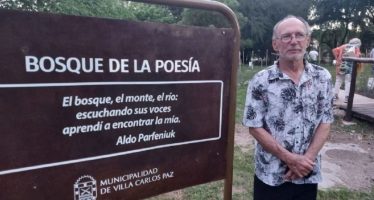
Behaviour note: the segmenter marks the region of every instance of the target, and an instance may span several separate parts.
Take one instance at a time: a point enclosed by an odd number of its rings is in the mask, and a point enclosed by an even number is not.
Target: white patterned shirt
[[[305,61],[305,68],[298,85],[293,82],[287,75],[281,72],[276,64],[273,65],[257,73],[249,83],[247,93],[243,119],[243,125],[250,127],[261,127],[268,131],[278,143],[291,152],[299,154],[304,154],[308,148],[315,133],[316,129],[320,123],[333,123],[332,101],[333,95],[332,82],[330,73],[322,67],[309,63]],[[257,143],[255,153],[255,170],[256,176],[266,184],[274,186],[279,185],[285,182],[284,177],[288,169],[285,163],[273,155],[265,151],[259,143]],[[316,159],[316,164],[310,174],[300,179],[293,180],[292,182],[297,184],[312,183],[317,183],[322,180],[321,173],[321,157],[319,154]]]

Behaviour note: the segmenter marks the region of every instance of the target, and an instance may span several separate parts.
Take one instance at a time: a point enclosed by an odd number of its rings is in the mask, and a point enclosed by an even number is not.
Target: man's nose
[[[290,43],[297,43],[296,35],[294,34],[291,35],[291,39]]]

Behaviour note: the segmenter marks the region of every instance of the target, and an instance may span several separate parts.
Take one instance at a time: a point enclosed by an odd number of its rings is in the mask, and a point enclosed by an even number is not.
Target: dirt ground
[[[320,189],[347,188],[352,190],[367,191],[374,187],[374,138],[371,134],[370,138],[362,134],[348,133],[340,133],[332,131],[329,139],[321,151],[322,155],[322,166],[323,182],[319,186]],[[244,151],[252,151],[254,147],[254,139],[250,135],[247,128],[237,123],[235,133],[235,144],[239,146]]]

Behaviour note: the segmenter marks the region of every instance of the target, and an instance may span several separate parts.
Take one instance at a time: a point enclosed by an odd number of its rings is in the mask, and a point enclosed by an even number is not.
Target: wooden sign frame
[[[200,28],[176,27],[148,23],[144,26],[140,23],[82,17],[45,14],[34,14],[30,20],[27,13],[11,11],[1,11],[0,29],[4,30],[1,35],[4,39],[4,49],[0,51],[0,69],[2,73],[0,80],[0,100],[2,104],[0,118],[2,122],[2,141],[0,148],[3,153],[0,157],[4,162],[0,166],[0,187],[4,193],[0,194],[0,198],[20,198],[23,194],[17,194],[15,189],[21,190],[31,198],[50,198],[55,195],[52,190],[60,187],[59,195],[73,192],[66,188],[61,188],[60,182],[68,180],[70,185],[74,179],[74,199],[90,191],[90,195],[96,197],[98,193],[109,194],[111,189],[118,190],[128,190],[128,198],[142,198],[193,185],[221,179],[225,176],[224,200],[232,199],[233,154],[235,121],[236,78],[239,61],[239,45],[240,41],[239,26],[234,13],[224,4],[212,1],[190,0],[132,0],[147,3],[193,8],[218,12],[224,15],[230,23],[231,28],[218,31]],[[121,26],[118,30],[131,32],[130,28],[135,27],[150,36],[153,31],[158,31],[156,39],[162,41],[169,40],[168,31],[178,31],[170,39],[184,44],[175,36],[181,33],[183,40],[192,42],[188,47],[174,50],[182,54],[196,53],[193,47],[194,43],[205,39],[193,41],[194,37],[200,36],[231,39],[219,44],[211,44],[215,52],[220,52],[224,58],[204,58],[199,50],[195,57],[170,59],[178,55],[161,49],[159,54],[151,52],[141,64],[137,56],[116,43],[118,41],[132,43],[133,39],[119,33],[111,34],[116,28],[116,24]],[[188,155],[183,160],[192,162],[183,166],[203,173],[210,163],[218,163],[218,170],[209,172],[204,177],[202,173],[185,183],[179,180],[188,170],[180,170],[179,178],[172,179],[175,165],[174,160],[166,160],[167,149],[173,148],[175,156],[180,152]],[[112,166],[118,175],[101,170],[102,177],[113,177],[96,181],[94,177],[81,173],[85,168],[91,173],[108,164]],[[193,73],[199,70],[199,61],[201,66],[206,65],[213,70],[222,70],[221,74],[214,73],[206,80],[198,80],[205,75]],[[190,126],[175,127],[167,129],[157,128],[156,124],[180,124],[181,120]],[[191,73],[179,81],[172,80],[168,75],[175,72],[175,77],[182,77],[177,73]],[[102,25],[109,30],[101,29],[89,34],[79,32]],[[24,33],[22,28],[27,28],[27,19],[32,30],[33,25],[43,24],[28,34]],[[122,165],[131,162],[138,171],[134,172],[124,170]],[[140,53],[145,43],[135,43],[130,49]],[[88,45],[92,50],[86,51],[87,47],[83,45],[98,38],[104,38],[95,45]],[[132,128],[133,132],[125,133],[114,140],[114,136],[127,127]],[[200,158],[196,152],[196,147],[202,147],[208,154]],[[158,163],[157,156],[161,153],[164,164],[156,167],[149,163]],[[60,175],[66,170],[79,171],[67,178]],[[168,180],[169,186],[155,184],[162,179]],[[95,48],[107,45],[120,51],[111,49],[103,50]],[[215,69],[211,66],[215,61],[220,68],[224,64],[224,69]],[[147,112],[161,113],[147,119]],[[83,41],[80,47],[81,40],[68,39],[76,34]],[[142,154],[143,161],[137,158],[136,152],[147,152]],[[60,26],[74,31],[64,33]],[[126,121],[113,120],[123,115]],[[121,103],[125,100],[132,104],[128,107]],[[120,59],[122,53],[132,59]],[[110,198],[119,198],[120,194],[111,194]],[[227,74],[223,80],[217,80],[223,73]],[[111,152],[115,143],[119,150]],[[226,48],[232,50],[228,53],[219,49]],[[183,107],[192,108],[184,114]],[[94,141],[88,136],[98,134]],[[109,40],[110,36],[118,37],[118,40]],[[172,139],[171,143],[157,142]],[[184,150],[181,145],[193,146]],[[173,69],[166,69],[167,65],[174,65]],[[134,67],[131,72],[128,67],[131,63]],[[178,95],[183,95],[182,100],[177,101]],[[126,161],[120,160],[121,156],[126,156]],[[176,48],[172,44],[164,48]],[[219,148],[221,144],[225,147],[224,151]],[[57,35],[58,41],[54,40],[53,35]],[[120,81],[124,75],[127,81]],[[79,65],[81,71],[74,70]],[[114,160],[108,163],[108,157]],[[194,163],[200,163],[195,169]],[[146,103],[137,104],[138,100]],[[111,138],[104,136],[111,133]],[[138,194],[141,189],[145,194]],[[112,133],[106,130],[114,129]]]

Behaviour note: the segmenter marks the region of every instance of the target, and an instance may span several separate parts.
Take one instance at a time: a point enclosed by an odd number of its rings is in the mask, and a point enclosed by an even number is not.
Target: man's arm
[[[335,71],[337,75],[340,70],[340,66],[342,62],[342,50],[343,46],[339,46],[341,47],[337,47],[333,49],[332,50],[333,55],[336,61],[335,67],[336,69]]]
[[[336,60],[339,58],[339,48],[336,48],[332,49],[332,51],[333,55]]]
[[[331,125],[328,123],[321,123],[317,128],[314,136],[311,143],[308,148],[305,154],[303,155],[309,159],[314,161],[316,158],[319,152],[320,151],[327,140],[329,135]],[[290,180],[291,180],[304,177],[297,174],[292,171],[286,172],[285,179]]]
[[[314,160],[316,159],[316,157],[323,146],[327,140],[329,136],[331,124],[329,123],[321,123],[317,128],[314,136],[311,143],[308,148],[305,154],[309,159]]]
[[[275,156],[281,160],[286,163],[292,173],[298,177],[303,177],[309,174],[313,170],[314,164],[314,158],[313,160],[308,157],[290,152],[281,145],[263,128],[249,128],[250,133],[261,145],[265,150]]]
[[[338,47],[337,47],[332,50],[334,57],[338,64],[341,64],[342,62],[343,52],[346,47],[345,43],[344,45],[342,45]]]

